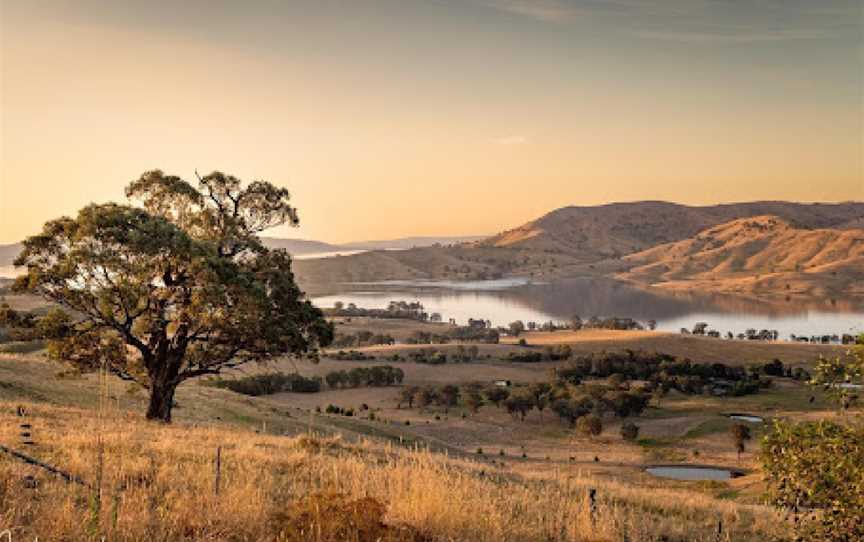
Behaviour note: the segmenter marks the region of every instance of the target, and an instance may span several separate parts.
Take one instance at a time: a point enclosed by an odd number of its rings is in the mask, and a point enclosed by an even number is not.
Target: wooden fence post
[[[218,496],[220,490],[221,468],[221,446],[217,446],[215,465],[214,494]]]
[[[593,528],[596,524],[596,488],[589,488],[589,506],[590,520]]]

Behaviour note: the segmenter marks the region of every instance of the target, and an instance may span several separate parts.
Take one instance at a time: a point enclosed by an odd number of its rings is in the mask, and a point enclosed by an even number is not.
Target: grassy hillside
[[[27,404],[39,443],[32,452],[82,478],[90,487],[67,483],[7,459],[0,460],[0,495],[4,504],[0,517],[21,539],[78,540],[102,537],[113,540],[183,540],[398,541],[583,541],[652,540],[661,533],[673,540],[707,540],[717,521],[722,519],[735,540],[756,540],[775,529],[773,513],[759,506],[743,506],[701,494],[670,488],[639,492],[616,483],[583,476],[576,471],[561,471],[546,479],[529,481],[485,461],[461,460],[426,452],[367,442],[352,444],[311,434],[290,438],[220,427],[154,426],[113,411],[98,412]],[[2,403],[2,439],[14,439],[12,404]],[[38,489],[20,489],[22,476],[34,473]],[[587,488],[599,491],[592,523]],[[222,447],[218,495],[214,463],[217,447]]]
[[[652,248],[623,258],[633,268],[618,277],[641,282],[680,287],[686,282],[695,281],[701,284],[716,283],[709,288],[716,291],[768,291],[780,294],[806,294],[830,297],[864,292],[864,230],[810,229],[798,228],[776,216],[761,216],[737,220],[705,230],[689,239]]]
[[[664,202],[617,203],[592,207],[564,207],[517,228],[502,233],[483,242],[489,246],[526,248],[568,253],[587,258],[599,259],[619,256],[639,251],[660,244],[685,239],[709,227],[738,218],[771,214],[804,228],[843,228],[864,217],[864,203],[822,204],[802,204],[787,202],[760,202],[694,207]]]
[[[119,382],[91,377],[67,379],[56,376],[57,367],[34,358],[0,356],[0,442],[80,478],[88,485],[68,484],[45,471],[0,453],[0,524],[12,527],[17,538],[40,539],[180,540],[403,541],[596,541],[711,540],[719,519],[732,540],[762,540],[784,528],[775,512],[754,502],[759,481],[750,476],[728,482],[686,483],[652,479],[631,464],[674,456],[695,443],[708,461],[729,461],[721,420],[710,415],[719,405],[708,407],[670,395],[668,410],[644,419],[645,445],[621,445],[618,437],[608,436],[573,443],[549,433],[548,421],[534,415],[519,423],[491,406],[463,421],[437,421],[441,412],[400,411],[416,421],[411,426],[312,414],[291,405],[297,395],[287,394],[270,399],[250,398],[194,384],[180,387],[177,424],[166,426],[142,422],[137,399],[127,395]],[[21,446],[18,426],[23,421],[30,424],[35,446]],[[450,442],[450,454],[429,452],[424,443]],[[473,448],[478,441],[489,451],[482,456],[458,450],[461,442]],[[218,495],[214,462],[217,448],[222,448]],[[593,521],[588,489],[598,491]],[[529,456],[521,459],[516,443],[522,443]],[[27,412],[23,419],[14,414],[19,405]],[[400,437],[386,437],[388,424]],[[589,459],[595,454],[604,457],[599,464]]]

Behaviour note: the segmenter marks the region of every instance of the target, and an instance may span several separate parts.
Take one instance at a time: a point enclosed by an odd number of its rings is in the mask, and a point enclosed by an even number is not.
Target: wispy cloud
[[[495,139],[493,142],[498,145],[511,146],[520,145],[524,145],[529,143],[528,137],[521,135],[511,135]]]
[[[597,15],[624,16],[636,16],[650,14],[668,14],[672,15],[685,13],[690,8],[683,8],[674,1],[655,2],[654,0],[474,0],[480,4],[492,9],[532,18],[540,21],[554,23],[565,23],[587,18]]]
[[[487,7],[517,15],[524,16],[545,22],[556,23],[568,22],[574,20],[578,15],[578,10],[574,6],[566,4],[556,0],[481,0],[481,4]]]
[[[744,43],[773,42],[793,40],[803,40],[832,38],[832,34],[815,30],[803,30],[796,30],[741,31],[726,33],[700,32],[673,32],[651,31],[634,31],[629,33],[634,36],[648,39],[689,43]]]
[[[820,10],[807,5],[791,4],[783,0],[750,0],[743,2],[736,0],[473,0],[477,5],[543,22],[564,25],[582,21],[607,25],[615,32],[643,39],[673,41],[689,43],[751,43],[796,40],[834,39],[838,32],[850,29],[850,18],[856,26],[861,9],[846,0],[838,0],[834,5],[823,5]],[[741,24],[751,20],[753,24]]]

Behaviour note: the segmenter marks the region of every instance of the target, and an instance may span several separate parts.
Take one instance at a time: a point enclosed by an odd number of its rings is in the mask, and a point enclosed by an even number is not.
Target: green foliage
[[[228,389],[235,392],[253,396],[268,395],[282,392],[315,393],[321,391],[321,379],[317,377],[308,378],[298,374],[272,373],[254,375],[236,379],[228,379],[216,378],[207,383],[211,386]]]
[[[395,339],[389,334],[376,333],[366,330],[362,330],[354,334],[337,334],[332,344],[333,347],[344,348],[378,345],[391,345],[395,343]]]
[[[404,373],[402,369],[393,367],[389,365],[379,365],[370,367],[356,367],[346,371],[331,371],[325,375],[325,380],[330,388],[344,387],[347,386],[353,387],[366,386],[386,386],[401,383],[404,377]]]
[[[142,207],[109,203],[84,207],[74,219],[65,217],[46,223],[41,233],[27,239],[15,265],[27,267],[27,274],[18,278],[14,289],[40,295],[75,315],[76,321],[55,315],[45,324],[45,331],[69,330],[52,340],[50,355],[72,362],[82,370],[104,367],[120,377],[151,389],[147,418],[170,421],[174,392],[181,381],[253,362],[263,362],[286,354],[316,356],[317,348],[332,341],[333,331],[319,310],[306,300],[294,281],[289,253],[265,248],[257,235],[273,226],[298,223],[296,210],[288,204],[288,191],[259,180],[243,187],[238,179],[218,172],[200,178],[198,187],[157,170],[145,173],[127,187],[127,196],[140,202]]]
[[[533,395],[527,390],[519,390],[513,393],[502,402],[510,415],[516,416],[518,414],[523,421],[528,413],[535,405],[535,401]]]
[[[750,429],[748,426],[741,424],[733,424],[730,428],[731,435],[736,447],[736,450],[740,459],[740,454],[744,452],[746,443],[748,441],[752,438]]]
[[[850,352],[852,355],[851,359],[845,359],[838,357],[828,359],[820,358],[810,384],[822,387],[843,409],[847,409],[855,405],[858,400],[858,390],[848,386],[852,384],[864,384],[864,346],[854,346]]]
[[[509,390],[504,387],[495,385],[489,387],[482,392],[484,397],[489,401],[493,403],[496,407],[500,406],[501,402],[507,399],[510,394]]]
[[[776,505],[792,510],[795,514],[796,541],[864,541],[864,440],[864,419],[847,413],[834,420],[796,423],[776,420],[771,431],[763,438],[761,456],[766,479],[769,499]],[[864,347],[859,345],[850,350],[851,357],[821,360],[816,369],[812,384],[825,387],[837,400],[844,411],[852,405],[854,395],[838,385],[844,383],[860,383],[864,366]],[[816,513],[805,513],[813,509]]]
[[[601,418],[594,414],[589,414],[579,418],[576,423],[576,427],[579,432],[587,436],[599,436],[602,432],[603,427]]]
[[[343,351],[345,350],[340,350],[334,353],[333,352],[326,354],[326,357],[332,359],[340,361],[368,361],[376,359],[373,355],[366,354],[363,352],[355,350]]]
[[[628,422],[621,425],[621,435],[624,440],[629,441],[635,441],[638,437],[639,432],[640,428],[635,424],[631,422]]]
[[[798,512],[812,507],[820,512],[815,518],[806,516],[800,519],[796,526],[801,540],[826,541],[851,541],[864,539],[864,449],[864,430],[828,421],[796,423],[778,421],[762,443],[762,460],[768,486],[769,499],[776,505]]]
[[[562,383],[578,384],[585,378],[605,378],[614,377],[612,383],[619,386],[629,380],[647,380],[651,388],[675,389],[683,393],[694,394],[708,394],[741,396],[758,392],[762,388],[770,386],[770,380],[760,378],[758,374],[752,374],[743,368],[730,366],[720,363],[694,363],[687,359],[679,359],[671,355],[662,353],[627,350],[623,352],[605,352],[573,357],[567,365],[555,369],[556,379]]]
[[[475,387],[467,386],[463,396],[463,400],[465,404],[471,411],[476,413],[484,403],[483,398],[479,389]]]

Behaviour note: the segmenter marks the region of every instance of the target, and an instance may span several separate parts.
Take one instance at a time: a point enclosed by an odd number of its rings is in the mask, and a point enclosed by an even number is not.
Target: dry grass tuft
[[[381,502],[370,497],[351,499],[348,495],[330,492],[312,495],[289,505],[286,510],[277,512],[271,520],[277,539],[286,542],[303,542],[311,540],[323,542],[426,542],[431,539],[423,536],[414,528],[389,526],[384,523],[385,507]]]

